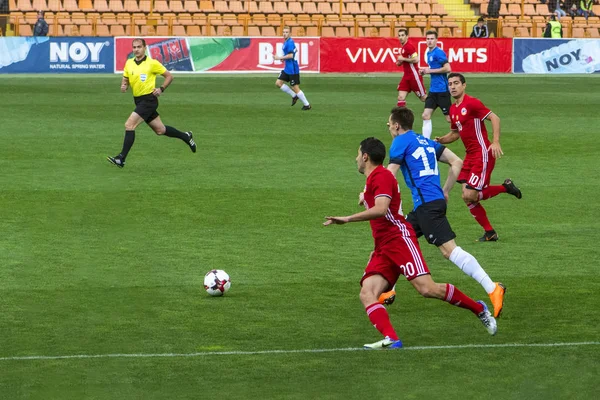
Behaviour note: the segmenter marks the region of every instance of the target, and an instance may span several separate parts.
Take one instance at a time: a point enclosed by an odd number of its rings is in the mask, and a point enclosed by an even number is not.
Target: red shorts
[[[418,78],[405,74],[399,84],[397,88],[398,91],[403,91],[408,93],[413,92],[419,97],[426,95],[426,91],[423,82],[423,78],[419,74]]]
[[[480,155],[474,156],[467,155],[464,160],[462,169],[456,181],[462,183],[467,183],[468,186],[479,191],[483,189],[489,185],[491,177],[495,164],[495,159],[489,150],[483,160]]]
[[[361,284],[367,277],[377,274],[381,275],[388,281],[390,289],[394,285],[400,275],[404,275],[409,281],[419,276],[430,273],[421,253],[416,237],[406,237],[392,240],[384,245],[375,249],[367,265],[363,276],[360,282]]]

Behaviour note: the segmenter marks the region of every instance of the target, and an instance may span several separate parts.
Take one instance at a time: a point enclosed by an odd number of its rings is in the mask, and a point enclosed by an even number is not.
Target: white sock
[[[466,274],[474,279],[481,284],[488,294],[492,293],[496,287],[494,283],[480,265],[474,256],[457,246],[452,252],[449,259],[456,265]]]
[[[296,95],[292,89],[288,86],[284,84],[279,88],[282,90],[282,91],[288,94],[292,97],[294,97]]]
[[[423,120],[422,134],[427,138],[431,138],[432,130],[432,124],[431,120]]]
[[[306,98],[302,90],[297,93],[297,95],[301,101],[302,101],[304,106],[308,106],[309,104],[309,103]]]

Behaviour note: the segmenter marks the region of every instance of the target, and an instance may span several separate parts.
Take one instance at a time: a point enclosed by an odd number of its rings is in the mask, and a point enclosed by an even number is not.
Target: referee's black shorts
[[[406,219],[412,225],[417,237],[424,236],[429,243],[438,246],[438,247],[447,242],[454,239],[456,236],[447,220],[446,213],[447,206],[445,200],[440,199],[425,203],[420,206],[415,210],[409,213]]]
[[[136,107],[134,111],[137,114],[147,123],[149,123],[160,115],[157,113],[158,103],[158,98],[152,94],[148,94],[142,96],[134,97],[134,100]]]
[[[451,102],[450,93],[448,92],[443,92],[439,93],[435,92],[429,92],[425,102],[425,108],[435,110],[438,106],[444,115],[448,115],[450,111]]]

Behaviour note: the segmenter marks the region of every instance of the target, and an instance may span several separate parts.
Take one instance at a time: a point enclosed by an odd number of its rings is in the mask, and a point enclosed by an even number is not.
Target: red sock
[[[375,303],[366,307],[366,311],[371,322],[377,330],[379,330],[382,335],[388,337],[393,340],[398,340],[398,337],[389,319],[389,316],[384,306],[379,303]]]
[[[485,231],[492,231],[493,229],[487,217],[486,211],[480,203],[470,203],[468,206],[470,212],[478,223],[482,226]]]
[[[493,186],[489,186],[483,189],[479,194],[480,200],[485,200],[496,196],[501,193],[505,193],[506,192],[506,188],[502,185],[497,185]]]
[[[451,284],[446,284],[446,296],[443,300],[455,306],[463,308],[468,309],[477,315],[484,310],[483,306],[464,294],[460,290],[456,288]]]
[[[406,105],[406,101],[400,101],[400,99],[397,103],[397,106],[400,107],[405,107]]]

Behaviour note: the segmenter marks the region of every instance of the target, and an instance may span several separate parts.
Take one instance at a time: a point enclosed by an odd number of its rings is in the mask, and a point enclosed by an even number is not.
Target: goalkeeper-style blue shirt
[[[431,69],[435,69],[442,68],[444,64],[448,63],[448,58],[446,54],[443,50],[437,47],[432,50],[428,51],[426,55],[426,59],[428,64]],[[430,73],[431,78],[430,87],[430,93],[443,93],[449,91],[448,86],[448,81],[446,73]]]
[[[293,54],[295,58],[284,60],[284,72],[289,75],[299,74],[299,66],[296,57],[297,52],[295,44],[292,38],[288,38],[284,43],[283,48],[283,55]]]
[[[412,194],[414,210],[425,203],[444,198],[442,187],[440,183],[440,179],[437,161],[446,147],[434,141],[416,133],[412,130],[394,138],[389,153],[390,159],[389,163],[399,165],[405,181]]]

